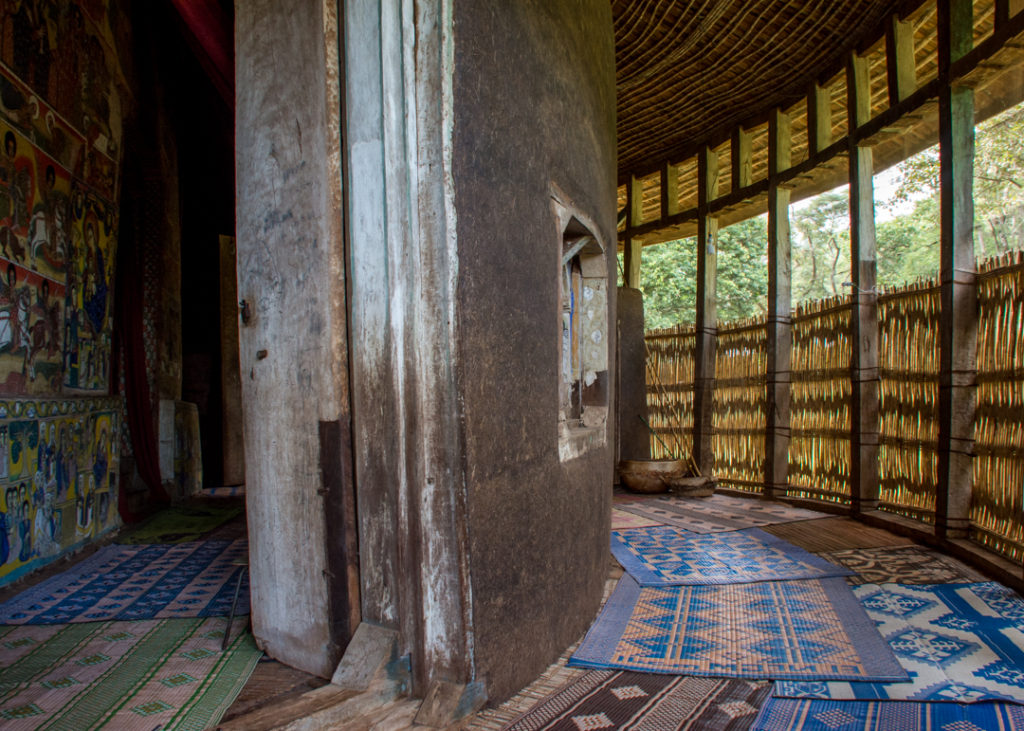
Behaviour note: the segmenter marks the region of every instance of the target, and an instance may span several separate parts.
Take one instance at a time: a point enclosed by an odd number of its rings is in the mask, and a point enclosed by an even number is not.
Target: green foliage
[[[850,252],[849,205],[847,189],[826,192],[790,209],[792,252],[792,299],[794,304],[849,293],[844,283],[850,281]]]
[[[696,283],[697,279],[696,260],[696,238],[689,238],[643,248],[641,271],[641,289],[644,295],[645,328],[650,329],[663,328],[682,323],[691,323],[695,321]]]
[[[879,285],[889,287],[936,276],[939,269],[939,151],[936,145],[899,164],[899,180],[891,201],[876,200],[877,273]],[[975,248],[979,259],[1024,247],[1024,104],[994,117],[976,128],[973,192],[975,208]],[[848,191],[844,187],[791,207],[792,265],[792,294],[794,303],[850,292],[844,282],[851,281]],[[719,233],[717,295],[719,321],[726,322],[765,313],[767,301],[767,227],[765,215],[726,227]],[[647,328],[659,328],[695,321],[696,283],[696,243],[693,238],[644,248],[641,279]]]

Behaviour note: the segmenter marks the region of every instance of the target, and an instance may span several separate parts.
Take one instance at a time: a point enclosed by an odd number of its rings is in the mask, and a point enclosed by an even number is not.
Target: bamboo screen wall
[[[1013,560],[1024,560],[1024,323],[1024,253],[1018,252],[979,265],[977,402],[971,521],[972,539]],[[880,508],[934,524],[937,461],[940,286],[934,281],[925,281],[881,293],[879,297],[880,433]],[[849,501],[850,357],[850,304],[836,299],[801,306],[793,319],[791,437],[789,465],[790,495],[845,502]],[[718,330],[712,440],[717,478],[733,487],[760,492],[764,478],[765,380],[767,359],[765,320],[761,318],[724,325]],[[653,456],[690,456],[696,336],[692,325],[647,333],[649,420],[659,438],[652,438]]]
[[[651,454],[653,458],[686,457],[692,453],[692,434],[696,337],[694,325],[648,331],[645,337],[647,351],[648,421],[654,432],[651,437]]]
[[[850,371],[851,303],[848,298],[837,297],[802,304],[793,317],[791,363],[791,437],[789,449],[789,495],[820,499],[848,504],[850,500],[850,468],[851,390]]]
[[[1024,254],[1017,252],[985,263],[980,269],[978,313],[979,326],[978,349],[978,382],[975,443],[975,457],[973,461],[974,484],[970,517],[972,537],[993,550],[1018,561],[1024,556],[1024,521],[1022,517],[1022,492],[1024,488]]]
[[[937,426],[939,317],[939,287],[934,281],[927,281],[906,286],[884,293],[879,297],[880,435],[880,508],[934,523],[938,430]]]
[[[765,318],[761,317],[732,323],[718,329],[715,369],[714,403],[712,421],[712,446],[715,463],[715,474],[722,482],[729,483],[731,487],[759,492],[763,486],[765,456],[767,341]]]

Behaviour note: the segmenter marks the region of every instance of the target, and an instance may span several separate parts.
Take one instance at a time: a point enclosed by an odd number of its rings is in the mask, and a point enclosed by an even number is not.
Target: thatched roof
[[[616,42],[617,74],[618,151],[620,175],[629,172],[646,173],[665,157],[683,159],[708,137],[766,113],[774,106],[787,106],[806,94],[809,84],[829,70],[839,70],[848,53],[864,42],[901,3],[881,0],[612,0]]]

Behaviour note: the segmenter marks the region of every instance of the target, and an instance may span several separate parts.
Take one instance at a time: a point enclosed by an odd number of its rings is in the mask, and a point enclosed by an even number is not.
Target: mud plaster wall
[[[118,402],[100,398],[109,392],[123,108],[129,102],[116,40],[124,35],[123,14],[102,1],[58,2],[26,0],[0,3],[0,367],[0,437],[0,583],[4,583],[116,525]]]
[[[535,677],[586,629],[596,613],[607,571],[612,470],[612,431],[578,457],[560,462],[558,424],[561,316],[558,285],[563,240],[552,207],[552,183],[563,192],[563,202],[590,218],[605,244],[609,273],[614,273],[615,193],[614,53],[610,7],[600,0],[525,0],[487,5],[459,0],[455,1],[454,173],[459,259],[460,390],[463,394],[476,676],[486,683],[491,702],[500,701]],[[609,322],[614,323],[614,304],[609,302]]]

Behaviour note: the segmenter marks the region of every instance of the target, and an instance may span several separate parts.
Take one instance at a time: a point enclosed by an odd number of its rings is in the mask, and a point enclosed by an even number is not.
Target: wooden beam
[[[677,166],[667,162],[663,167],[661,173],[661,218],[665,219],[679,212],[679,178]]]
[[[1009,19],[1011,15],[1010,4],[1010,0],[995,0],[994,15],[994,25],[997,27],[1006,23]]]
[[[937,7],[938,63],[940,76],[947,77],[952,64],[970,53],[973,48],[973,0],[938,0]]]
[[[791,378],[790,370],[792,337],[791,324],[791,245],[788,213],[790,190],[774,185],[769,188],[768,221],[768,261],[769,265],[767,335],[767,387],[765,453],[765,497],[772,498],[784,497],[788,488],[788,466],[790,431]]]
[[[813,157],[829,146],[832,141],[831,102],[829,90],[814,82],[809,89],[807,100],[809,157]]]
[[[879,497],[879,397],[880,379],[878,357],[878,297],[876,289],[876,247],[873,190],[873,158],[871,148],[851,145],[849,160],[850,184],[851,264],[854,304],[851,314],[852,339],[851,360],[851,502],[854,513],[863,513],[877,508]]]
[[[771,113],[769,119],[769,177],[777,176],[781,172],[791,167],[792,136],[790,117],[776,107]]]
[[[731,151],[732,183],[733,191],[737,191],[752,184],[752,134],[741,127],[736,127],[733,132],[731,142]]]
[[[627,186],[627,205],[629,212],[628,227],[632,228],[638,226],[643,223],[643,199],[642,182],[635,176],[631,176],[630,180]]]
[[[624,284],[628,287],[639,289],[640,285],[642,253],[642,242],[627,235],[624,244]]]
[[[851,133],[859,127],[867,123],[871,117],[870,79],[868,59],[853,52],[849,58],[847,66],[847,92],[849,129]]]
[[[716,297],[718,220],[707,215],[708,203],[718,196],[719,172],[717,153],[705,146],[698,155],[698,207],[701,212],[698,219],[697,256],[696,335],[695,382],[693,424],[693,457],[703,475],[711,475],[714,468],[712,436],[713,402],[717,345],[717,320]]]
[[[969,527],[969,511],[973,483],[972,462],[976,402],[977,352],[977,280],[973,241],[974,212],[973,207],[974,105],[972,90],[943,84],[939,96],[940,177],[940,314],[938,428],[938,465],[936,507],[936,534],[945,539],[966,537]],[[973,25],[973,6],[970,0],[938,0],[939,64],[946,72],[955,60],[971,50]]]
[[[895,105],[907,98],[917,89],[913,23],[909,21],[902,21],[895,15],[890,18],[886,31],[886,57],[888,90],[890,106]]]

